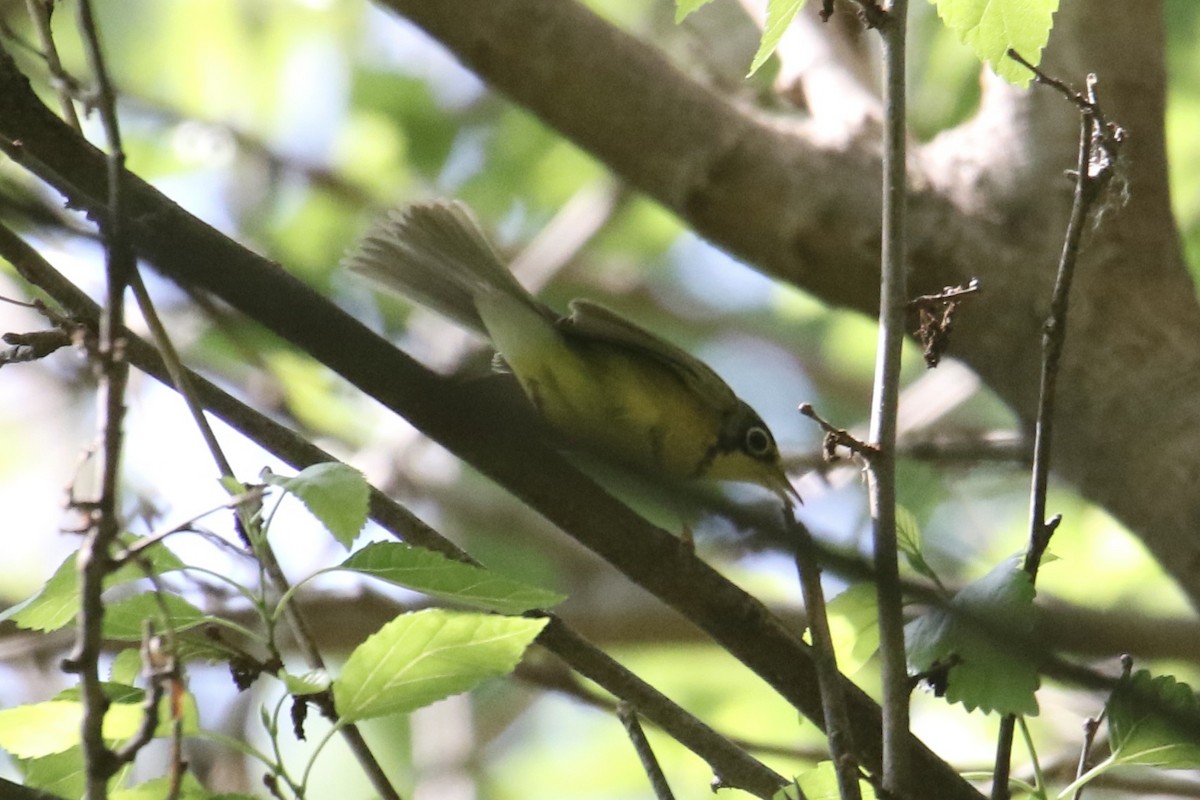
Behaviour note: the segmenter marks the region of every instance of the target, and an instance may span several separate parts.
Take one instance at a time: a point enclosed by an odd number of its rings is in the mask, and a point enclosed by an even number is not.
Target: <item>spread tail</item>
[[[499,293],[541,311],[541,307],[515,279],[487,240],[474,216],[464,204],[456,201],[432,201],[393,210],[369,229],[357,246],[343,261],[345,267],[392,291],[430,308],[463,326],[485,336],[487,332],[476,305],[477,296]]]

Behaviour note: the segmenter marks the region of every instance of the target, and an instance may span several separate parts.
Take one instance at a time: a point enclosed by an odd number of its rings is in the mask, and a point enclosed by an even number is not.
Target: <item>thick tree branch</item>
[[[649,524],[595,485],[544,442],[519,434],[526,426],[501,424],[504,413],[450,380],[434,375],[277,266],[244,249],[180,209],[147,184],[132,177],[128,181],[129,238],[138,253],[175,281],[207,289],[342,375],[354,385],[402,415],[442,445],[477,468],[621,570],[629,578],[684,614],[813,720],[821,721],[821,706],[808,648],[762,606],[697,558],[673,536]],[[0,148],[64,194],[69,203],[99,217],[104,214],[103,158],[44,107],[9,58],[0,55]],[[876,772],[880,767],[879,708],[858,688],[846,685],[860,762]],[[940,797],[978,798],[979,794],[917,740],[911,738],[911,759],[924,787],[936,786]]]
[[[875,314],[879,231],[877,136],[870,128],[818,139],[819,123],[771,122],[691,81],[654,49],[610,25],[577,3],[554,0],[382,0],[436,37],[485,80],[609,165],[623,179],[673,210],[713,243],[832,302]],[[1084,494],[1109,510],[1140,536],[1196,603],[1200,601],[1200,432],[1200,309],[1179,248],[1167,191],[1163,122],[1165,75],[1161,0],[1099,0],[1062,7],[1047,54],[1051,69],[1061,74],[1099,73],[1111,116],[1127,125],[1128,198],[1109,209],[1087,250],[1062,380],[1058,467]],[[1035,415],[1040,325],[1069,204],[1075,126],[1069,112],[992,84],[985,118],[914,153],[910,197],[912,290],[918,294],[979,277],[987,297],[963,313],[952,354],[963,359],[1029,424]]]

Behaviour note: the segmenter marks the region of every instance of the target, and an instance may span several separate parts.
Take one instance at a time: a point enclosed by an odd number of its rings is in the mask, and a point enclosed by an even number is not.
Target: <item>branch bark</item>
[[[490,84],[605,162],[622,178],[678,214],[709,240],[778,277],[791,281],[829,302],[875,314],[879,243],[878,132],[869,120],[839,136],[821,135],[820,121],[783,122],[733,104],[685,76],[657,51],[575,3],[552,0],[465,0],[451,5],[433,0],[384,0],[384,4],[425,29]],[[1078,301],[1063,367],[1056,469],[1140,536],[1195,603],[1200,603],[1200,436],[1200,306],[1181,253],[1169,203],[1163,123],[1166,78],[1161,0],[1098,0],[1061,8],[1047,53],[1049,70],[1064,76],[1098,72],[1109,114],[1129,130],[1125,169],[1128,194],[1110,207],[1086,244],[1076,289]],[[910,197],[912,290],[918,294],[979,277],[986,295],[963,314],[952,347],[1029,426],[1035,414],[1038,337],[1068,205],[1076,128],[1069,111],[1010,87],[989,85],[979,117],[914,152]]]
[[[125,187],[129,240],[139,255],[177,282],[209,291],[345,377],[349,382],[403,416],[443,446],[483,472],[667,604],[675,608],[756,673],[807,717],[823,725],[820,697],[808,647],[755,600],[721,576],[673,536],[653,526],[599,488],[543,440],[523,435],[529,424],[504,422],[513,412],[427,370],[275,264],[243,248],[178,207],[146,183],[131,175]],[[81,139],[42,104],[8,56],[0,52],[0,149],[66,196],[68,204],[102,220],[106,211],[103,154]],[[881,765],[879,707],[849,681],[845,687],[860,763],[877,773]],[[913,736],[907,739],[915,774],[921,775],[921,791],[932,790],[944,798],[979,798],[980,794]]]

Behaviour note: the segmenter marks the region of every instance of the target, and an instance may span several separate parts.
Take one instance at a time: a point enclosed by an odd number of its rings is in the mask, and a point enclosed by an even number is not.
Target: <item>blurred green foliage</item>
[[[356,234],[382,209],[408,199],[446,193],[464,198],[493,226],[503,247],[516,251],[580,191],[608,179],[602,166],[527,113],[495,96],[410,26],[385,12],[351,0],[104,0],[98,3],[106,48],[121,95],[130,166],[196,214],[284,266],[411,351],[425,355],[446,343],[445,328],[429,336],[403,303],[377,298],[341,273],[336,262]],[[641,598],[525,511],[353,392],[338,379],[251,325],[199,311],[183,293],[168,291],[161,301],[189,361],[256,404],[385,478],[400,496],[490,565],[571,592],[565,613],[637,615]],[[543,294],[558,308],[577,295],[595,297],[692,350],[724,354],[714,365],[744,395],[769,403],[778,386],[802,386],[808,395],[779,399],[772,423],[789,455],[809,455],[819,444],[819,433],[787,410],[810,401],[837,425],[864,423],[874,361],[874,324],[858,315],[826,308],[792,288],[776,287],[736,308],[716,306],[689,287],[679,220],[649,201],[636,197],[624,202],[594,240],[555,275]],[[613,716],[515,687],[495,688],[473,712],[478,746],[463,759],[483,798],[646,797],[645,781]],[[933,465],[905,461],[900,496],[921,522],[925,557],[948,583],[964,583],[1024,546],[1026,478],[1018,464]],[[801,749],[818,745],[817,733],[723,653],[675,629],[618,649],[621,660],[723,732],[769,746]],[[1068,520],[1053,547],[1070,568],[1047,567],[1042,591],[1090,605],[1178,612],[1182,603],[1154,564],[1115,522],[1062,489],[1051,500]],[[1200,261],[1200,2],[1166,0],[1170,81],[1168,136],[1175,209],[1193,269]],[[931,6],[913,4],[912,129],[923,140],[967,118],[979,97],[978,65],[971,53],[942,29]],[[749,556],[741,539],[718,525],[698,530],[701,550],[748,589],[774,597],[791,584],[790,564]],[[851,477],[805,510],[818,534],[858,552],[866,521],[859,484]],[[978,740],[984,747],[963,759],[987,758],[994,718],[963,718],[927,698],[918,698],[918,726],[931,745],[955,752]],[[589,3],[597,11],[672,51],[687,34],[663,23],[662,8],[649,0]],[[993,397],[979,390],[948,417],[964,433],[1012,426],[1013,419]],[[652,732],[670,777],[694,786],[708,783],[705,764]],[[64,7],[55,15],[55,33],[69,72],[85,74],[72,16]],[[189,489],[163,474],[162,496],[171,509],[196,511]],[[779,352],[793,358],[786,374],[763,382],[752,365]],[[7,22],[21,37],[32,38],[19,3],[6,5]],[[46,477],[58,487],[68,479],[73,443]],[[807,758],[763,757],[786,775],[812,762]],[[22,66],[48,91],[44,65],[18,51]],[[1049,742],[1067,742],[1076,728],[1045,723]],[[1079,708],[1054,697],[1043,705],[1043,717]],[[907,383],[922,378],[919,355],[908,350]],[[858,675],[868,692],[876,689],[869,664]],[[254,475],[259,465],[246,456],[239,468]]]

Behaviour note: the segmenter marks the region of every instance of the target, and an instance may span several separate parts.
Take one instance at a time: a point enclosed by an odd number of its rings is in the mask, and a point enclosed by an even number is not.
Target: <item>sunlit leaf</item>
[[[795,780],[807,800],[842,800],[835,768],[832,761],[821,761],[813,768],[800,773]],[[775,800],[796,800],[799,796],[794,787],[786,787],[775,795]],[[875,800],[876,796],[871,786],[864,781],[859,781],[859,786],[863,800]]]
[[[352,554],[340,566],[436,597],[503,613],[518,613],[528,610],[553,606],[565,599],[563,595],[496,574],[484,568],[453,560],[431,551],[395,542],[380,542],[371,544]]]
[[[19,758],[39,758],[64,752],[79,744],[83,712],[83,704],[76,700],[55,700],[0,710],[0,747]],[[140,703],[112,703],[104,715],[103,736],[108,742],[121,741],[131,737],[141,728],[144,712]],[[196,729],[195,701],[191,701],[189,711],[185,711],[185,730],[193,733]],[[156,733],[163,736],[168,730],[167,721],[160,710],[160,725]],[[169,699],[164,698],[164,708]]]
[[[81,747],[75,746],[62,751],[35,758],[23,759],[14,759],[20,764],[24,785],[33,789],[39,789],[61,797],[83,797],[86,790],[86,778]]]
[[[840,671],[848,674],[856,673],[879,648],[879,627],[875,584],[859,583],[848,588],[827,603],[827,612]]]
[[[753,59],[748,75],[753,75],[763,65],[776,49],[783,35],[799,10],[803,7],[805,0],[768,0],[766,19],[759,47]]]
[[[41,631],[57,630],[73,622],[79,612],[80,598],[77,564],[77,554],[73,553],[64,560],[41,588],[28,599],[0,613],[0,621],[9,619],[22,628]],[[162,574],[184,568],[183,563],[166,547],[158,545],[144,550],[141,559],[153,574]],[[129,563],[107,576],[104,582],[106,588],[143,578],[146,574],[140,564]],[[120,537],[121,544],[128,546],[137,541],[131,534],[125,534]]]
[[[333,462],[313,465],[290,477],[266,475],[266,482],[277,485],[294,494],[317,519],[326,527],[339,543],[348,549],[367,521],[370,487],[360,472],[344,464]]]
[[[331,684],[331,678],[325,670],[319,669],[299,674],[294,674],[283,671],[279,673],[288,692],[293,695],[301,696],[315,694],[327,690]]]
[[[1027,85],[1032,77],[1030,71],[1007,56],[1007,50],[1013,49],[1027,60],[1036,65],[1047,42],[1059,0],[933,0],[944,23],[952,31],[1000,76],[1017,85]]]
[[[414,710],[442,698],[469,690],[485,680],[512,672],[527,647],[547,623],[546,619],[532,619],[431,609],[399,616],[353,651],[333,686],[336,709],[343,720],[353,721]]]
[[[1200,703],[1189,686],[1168,675],[1154,677],[1147,671],[1142,670],[1119,681],[1106,705],[1114,761],[1121,764],[1137,764],[1170,769],[1200,769]]]

